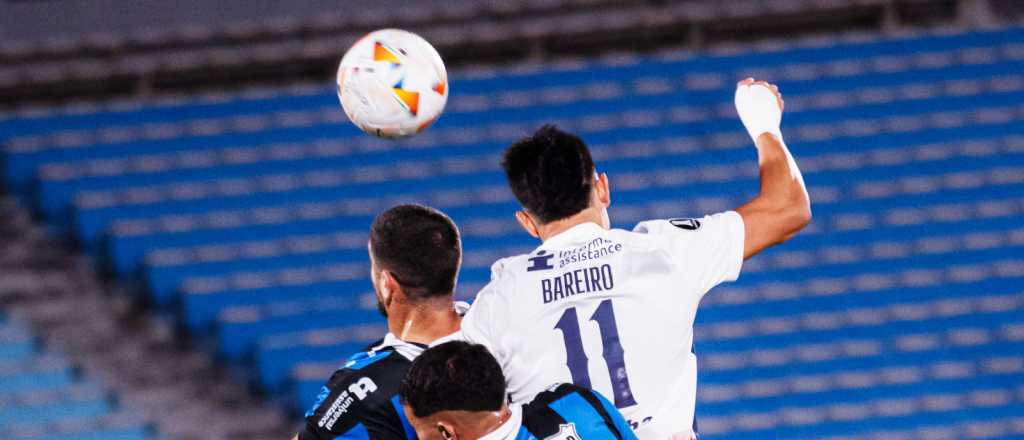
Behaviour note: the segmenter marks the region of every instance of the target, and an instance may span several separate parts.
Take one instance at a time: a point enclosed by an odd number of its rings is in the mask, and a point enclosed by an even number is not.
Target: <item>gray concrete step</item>
[[[0,197],[0,306],[8,313],[30,322],[48,347],[60,351],[86,375],[110,388],[124,408],[153,423],[160,438],[170,440],[243,439],[285,439],[293,436],[294,428],[280,408],[263,402],[242,384],[231,380],[209,356],[189,348],[188,342],[180,339],[170,324],[150,314],[135,303],[127,287],[103,282],[87,259],[49,237],[32,222],[30,215],[10,197]]]

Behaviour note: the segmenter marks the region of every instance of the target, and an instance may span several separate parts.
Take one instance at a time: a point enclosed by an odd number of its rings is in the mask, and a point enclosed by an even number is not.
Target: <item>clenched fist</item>
[[[739,117],[755,144],[759,136],[765,133],[769,133],[775,136],[781,141],[782,136],[780,127],[784,102],[777,86],[750,78],[738,82],[735,97],[735,103]]]

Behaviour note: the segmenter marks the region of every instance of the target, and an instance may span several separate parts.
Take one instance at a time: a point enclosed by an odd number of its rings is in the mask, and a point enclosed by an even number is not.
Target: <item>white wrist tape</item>
[[[735,96],[735,105],[740,118],[749,135],[755,143],[760,135],[764,133],[770,133],[776,136],[781,140],[782,136],[780,127],[781,123],[782,111],[779,105],[777,97],[765,86],[758,84],[742,85],[737,88]]]

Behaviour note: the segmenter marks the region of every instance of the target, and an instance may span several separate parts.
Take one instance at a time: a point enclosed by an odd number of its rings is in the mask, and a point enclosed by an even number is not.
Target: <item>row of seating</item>
[[[75,222],[75,233],[88,243],[94,243],[101,232],[99,227],[114,218],[130,218],[141,213],[200,212],[214,205],[222,208],[248,206],[281,200],[317,202],[330,195],[354,197],[365,191],[398,192],[412,184],[424,189],[452,189],[452,182],[477,182],[481,185],[500,183],[493,152],[501,149],[492,143],[465,146],[467,155],[445,156],[429,161],[407,161],[398,167],[352,162],[351,155],[340,154],[335,159],[316,153],[300,158],[282,157],[275,148],[220,170],[215,163],[194,172],[160,171],[68,181],[42,180],[37,190],[43,203],[41,210],[61,227],[69,220]],[[816,146],[828,142],[834,155],[855,147],[860,138],[871,135],[879,137],[894,133],[905,135],[965,124],[960,119],[974,120],[981,126],[1008,124],[1017,121],[1017,110],[1009,107],[998,112],[990,110],[966,113],[969,108],[954,107],[956,100],[948,105],[964,113],[952,114],[934,108],[928,113],[875,120],[860,120],[864,125],[873,122],[883,126],[878,133],[843,133],[844,129],[859,129],[827,121],[821,110],[813,111],[820,123],[806,123],[801,112],[794,113],[792,142]],[[748,144],[741,139],[719,138],[728,131],[719,123],[716,132],[706,133],[707,125],[683,124],[658,128],[660,136],[646,139],[653,144],[647,151],[635,151],[636,140],[596,146],[600,161],[611,164],[608,171],[627,171],[656,158],[660,168],[694,164],[694,152],[679,147],[687,142],[700,139],[715,139],[720,148],[733,150],[731,156],[724,152],[714,159],[731,164],[750,151],[738,149]],[[980,127],[966,127],[949,133],[956,136],[983,135]],[[878,108],[878,104],[864,108],[846,108],[843,114],[858,111],[865,115],[870,110]],[[60,210],[73,199],[73,218]],[[606,135],[626,134],[636,130],[620,129]],[[935,104],[937,99],[921,104]],[[305,150],[296,146],[292,152]],[[1011,100],[1016,94],[1004,97]]]
[[[956,161],[996,161],[1000,154],[1013,155],[1020,147],[1019,137],[981,139],[958,139],[956,144],[939,144],[911,145],[906,148],[873,148],[865,151],[810,154],[807,158],[807,173],[815,175],[822,185],[812,187],[820,195],[833,198],[838,196],[825,185],[843,177],[846,170],[860,165],[870,170],[887,171],[898,165],[910,169],[919,166],[939,166]],[[701,171],[682,166],[655,168],[648,173],[629,169],[655,165],[653,158],[640,160],[621,161],[630,167],[610,167],[617,188],[624,188],[627,196],[655,188],[684,187],[721,181],[726,176],[750,177],[753,171],[738,163],[707,164]],[[946,179],[935,177],[905,177],[894,183],[865,183],[851,189],[853,197],[869,199],[892,196],[894,192],[925,193],[947,185],[954,188],[975,184],[989,178],[968,174],[949,173]],[[157,220],[128,221],[119,219],[115,232],[124,237],[149,235],[154,233],[225,227],[216,220],[197,215],[169,215]],[[344,212],[360,211],[369,214],[388,203],[388,199],[350,198],[338,198],[336,203],[296,203],[297,210],[290,210],[280,221],[329,218]],[[276,214],[274,210],[247,209],[230,212],[237,224],[260,224],[260,218],[269,218]],[[485,186],[491,201],[511,200],[508,194],[493,194],[502,189],[500,180]],[[1005,184],[1013,181],[1012,168],[993,170],[990,178]],[[120,210],[128,218],[141,216],[145,210],[126,208],[104,214],[111,217]],[[456,193],[442,189],[432,193],[453,199],[455,205],[465,204]],[[1015,124],[991,126],[993,134],[1015,129]],[[729,153],[733,161],[748,159],[752,151]],[[267,204],[280,203],[288,200],[277,200],[272,194],[264,198],[254,198]],[[92,237],[99,233],[94,230],[82,229],[82,237]],[[952,133],[946,132],[937,134],[951,142]],[[152,206],[153,215],[162,214],[161,206]],[[885,136],[877,136],[879,142],[893,142]],[[430,182],[424,182],[423,189],[431,189]],[[481,173],[480,178],[496,179]],[[181,208],[186,211],[175,214],[188,214],[187,206]],[[472,192],[467,191],[466,199],[472,197]],[[94,221],[101,224],[104,216]],[[858,142],[850,141],[852,148]],[[434,198],[428,193],[424,198]],[[167,207],[177,206],[168,202]]]
[[[608,1],[549,0],[542,2],[514,1],[429,1],[411,4],[387,1],[356,8],[339,7],[325,8],[325,2],[299,1],[277,7],[265,6],[253,10],[252,5],[244,1],[224,2],[215,9],[217,18],[228,16],[233,20],[226,22],[212,18],[202,2],[183,3],[174,8],[176,13],[159,13],[149,9],[126,6],[124,10],[114,11],[115,19],[130,27],[110,27],[117,30],[94,29],[94,33],[78,36],[51,35],[42,39],[10,40],[0,44],[0,57],[21,58],[35,56],[73,55],[77,52],[118,51],[143,47],[201,43],[208,40],[241,40],[265,38],[269,35],[286,34],[304,28],[321,31],[394,25],[394,19],[406,25],[439,21],[465,20],[485,16],[530,13],[558,12],[583,5],[600,6]],[[154,15],[169,21],[161,26],[148,28],[144,23],[150,22]],[[33,10],[24,4],[16,17],[23,17]],[[699,10],[716,10],[705,5],[697,5]],[[38,13],[51,12],[44,9]],[[284,12],[288,15],[275,15]]]
[[[247,73],[254,66],[301,65],[313,69],[329,68],[348,44],[372,29],[384,26],[410,26],[441,49],[451,61],[468,62],[466,50],[481,57],[526,58],[538,52],[553,52],[552,57],[575,56],[578,44],[591,51],[593,46],[618,48],[629,42],[638,47],[669,44],[703,45],[707,42],[724,42],[736,38],[732,29],[751,27],[751,23],[783,21],[788,24],[786,33],[821,32],[840,23],[859,28],[902,20],[916,26],[919,7],[902,8],[888,0],[734,0],[730,2],[630,2],[589,0],[584,2],[498,2],[498,7],[461,7],[465,2],[446,3],[440,8],[417,5],[373,6],[339,16],[329,13],[297,18],[295,10],[309,10],[299,5],[266,9],[241,7],[238,2],[220,2],[215,16],[240,20],[233,23],[209,23],[208,15],[183,12],[206,9],[189,5],[162,12],[169,17],[187,16],[198,22],[175,30],[173,22],[160,23],[165,30],[145,29],[133,37],[109,32],[86,36],[81,44],[58,35],[74,28],[108,22],[104,29],[131,29],[152,21],[161,9],[108,8],[111,12],[93,20],[78,21],[79,14],[69,13],[53,24],[59,31],[43,32],[46,27],[24,26],[23,22],[37,22],[22,15],[30,5],[21,5],[7,14],[7,27],[20,34],[44,33],[53,38],[38,46],[24,42],[0,44],[0,60],[6,51],[13,54],[0,69],[0,88],[16,93],[28,87],[75,94],[64,87],[68,83],[87,87],[103,85],[127,86],[129,81],[152,80],[159,86],[187,74],[228,71]],[[933,5],[952,21],[953,6],[937,0],[916,0]],[[767,34],[777,34],[776,26],[762,23],[754,29]],[[270,16],[265,24],[251,19],[257,9]],[[317,1],[316,11],[334,11],[339,8]],[[608,32],[618,36],[614,43],[606,41]],[[928,12],[926,22],[936,18]],[[567,45],[569,39],[583,42]],[[31,51],[43,52],[37,59]]]
[[[194,262],[225,262],[255,258],[266,258],[287,254],[295,255],[310,252],[350,249],[361,249],[366,235],[360,231],[313,235],[301,235],[291,239],[271,240],[267,239],[233,244],[201,245],[194,247],[160,249],[152,252],[147,259],[149,265],[154,269],[184,265]],[[900,165],[966,157],[984,157],[1002,154],[1012,154],[1024,146],[1017,137],[1005,139],[966,140],[947,143],[901,148],[874,148],[845,153],[801,157],[801,167],[807,172],[865,166]],[[652,178],[656,180],[673,179],[679,173],[694,179],[699,179],[702,174],[673,169],[669,172],[648,176],[642,173],[632,173],[628,175],[615,175],[616,188],[623,181],[627,181],[626,187],[634,185],[627,182],[637,179]],[[893,191],[894,184],[888,182],[883,184],[867,184],[854,191],[859,196],[870,196]],[[905,179],[908,192],[918,187],[934,185],[935,179]],[[831,199],[836,197],[826,191],[816,190],[816,198],[827,197]],[[651,157],[662,150],[651,147],[651,154],[643,154]],[[729,167],[730,171],[742,173],[739,167]]]
[[[169,215],[154,218],[119,220],[113,223],[104,252],[118,273],[134,273],[140,258],[152,249],[205,244],[214,236],[224,243],[276,238],[290,235],[337,231],[364,231],[374,213],[395,202],[414,198],[411,193],[388,198],[342,199],[323,203],[282,204],[239,210],[218,210],[208,213]],[[831,185],[812,185],[812,192],[823,197],[822,202],[845,206],[837,198],[848,195],[879,208],[894,207],[894,200],[906,195],[924,200],[942,190],[966,196],[983,195],[985,187],[996,191],[1013,189],[1015,179],[1014,168],[999,166],[999,156],[973,158],[939,158],[926,164],[930,167],[939,168],[955,163],[963,165],[964,171],[926,179],[919,174],[897,180],[904,187],[880,186],[866,183],[856,189],[841,187],[840,182],[856,179],[867,182],[873,180],[870,174],[841,170],[816,173],[825,183],[836,182]],[[503,186],[496,184],[460,193],[442,190],[419,195],[418,199],[450,211],[460,223],[469,224],[475,220],[507,217],[513,208],[511,197]],[[719,172],[705,179],[694,178],[695,182],[654,182],[620,190],[616,209],[628,212],[652,198],[652,190],[680,190],[711,198],[737,191],[745,195],[755,187],[750,178],[719,183],[721,172],[735,168],[710,169]],[[925,164],[908,164],[878,168],[885,173],[904,171],[912,173]],[[239,232],[228,237],[219,232],[225,229],[234,229]],[[468,238],[477,235],[473,229],[463,231]],[[960,200],[947,199],[949,204]],[[859,194],[847,194],[856,190]]]
[[[122,408],[104,386],[80,375],[77,369],[58,354],[39,347],[38,340],[26,323],[0,313],[0,438],[21,440],[64,439],[91,439],[142,440],[154,438],[152,428],[129,409]]]
[[[973,211],[971,206],[955,203],[976,197],[980,200],[992,199],[999,194],[1010,195],[1019,190],[1020,183],[1001,183],[997,178],[1003,174],[985,170],[973,187],[965,190],[949,185],[937,185],[935,190],[923,193],[899,192],[887,198],[867,198],[848,202],[839,197],[836,202],[822,201],[821,206],[832,210],[823,212],[813,230],[793,242],[790,249],[797,250],[812,246],[821,246],[822,235],[827,232],[831,234],[827,239],[839,244],[846,237],[863,240],[875,237],[886,238],[896,231],[922,230],[921,223],[949,223],[968,218],[985,219],[984,212]],[[358,243],[336,252],[313,252],[307,261],[296,261],[295,266],[288,263],[298,253],[291,253],[282,256],[262,255],[247,263],[244,259],[226,263],[217,263],[212,266],[231,272],[246,274],[257,268],[268,274],[277,273],[281,275],[245,275],[234,281],[232,276],[196,278],[194,282],[183,285],[188,290],[207,294],[232,285],[260,285],[301,284],[300,279],[339,280],[359,278],[362,265],[348,264],[364,259],[365,252]],[[463,232],[467,246],[489,241],[513,249],[527,249],[531,240],[509,224],[509,228],[499,234],[477,234],[472,231]],[[199,275],[185,269],[161,268],[151,269],[149,282],[158,292],[167,293],[171,284],[156,284],[162,280],[155,277],[156,274],[172,280],[175,273],[183,277]],[[191,234],[183,232],[157,234],[156,238],[195,241],[211,236],[220,229],[197,232],[199,238],[191,239]],[[280,234],[301,233],[301,227],[270,225],[252,230],[254,234],[280,230]],[[331,269],[315,276],[289,270],[316,262],[319,267]],[[916,209],[902,208],[896,201],[907,199],[914,200],[922,204]],[[657,206],[638,204],[624,207],[642,209],[642,214],[657,210]],[[477,259],[476,265],[467,265],[469,270],[482,270],[489,266],[485,259]],[[453,210],[456,219],[465,219],[474,213],[461,210]],[[950,214],[945,210],[954,206],[968,208],[966,212]],[[135,241],[162,242],[147,236]],[[495,209],[499,218],[512,210],[510,206],[506,212]],[[853,221],[869,224],[863,227],[848,223]],[[834,194],[844,194],[839,188],[831,188]],[[312,226],[312,222],[300,222],[295,225]],[[1012,204],[1006,208],[1016,213],[1017,207]],[[736,197],[734,206],[742,202],[742,198]],[[850,231],[872,227],[870,231]],[[878,214],[872,214],[869,208],[879,210]],[[238,237],[228,242],[253,237]],[[466,277],[478,272],[465,272]],[[358,230],[354,223],[350,228]],[[1000,222],[1006,226],[1013,223]]]
[[[522,64],[512,69],[476,69],[463,72],[453,95],[562,86],[574,86],[594,80],[613,81],[660,77],[672,72],[683,74],[695,70],[704,73],[719,74],[732,71],[741,66],[757,66],[768,69],[789,64],[819,62],[835,66],[818,73],[823,74],[830,70],[850,76],[864,71],[859,61],[878,59],[878,64],[900,66],[900,60],[880,58],[910,54],[918,57],[908,59],[903,64],[924,66],[942,64],[933,54],[948,47],[971,48],[991,48],[1006,44],[1005,50],[1020,55],[1019,45],[1014,45],[1017,28],[970,33],[920,30],[900,37],[881,39],[876,34],[854,33],[838,37],[813,37],[802,40],[774,41],[767,45],[738,47],[729,45],[700,56],[687,52],[670,52],[654,60],[635,57],[615,57],[608,61],[589,61],[573,60],[554,65]],[[288,104],[287,97],[295,99],[314,94],[322,103],[330,95],[327,90],[314,86],[300,85],[292,88],[247,90],[238,95],[214,93],[194,97],[175,96],[151,102],[115,102],[107,106],[92,102],[61,108],[48,107],[6,117],[0,121],[2,127],[14,136],[38,135],[66,130],[86,130],[101,127],[207,117],[243,112],[275,111],[276,104]],[[777,56],[779,52],[794,55],[781,59]]]
[[[58,159],[31,158],[31,154],[9,154],[11,171],[16,174],[30,172],[40,159],[51,161],[42,168],[44,199],[51,200],[54,196],[47,193],[49,186],[83,185],[80,189],[117,188],[112,182],[124,175],[146,176],[145,184],[179,182],[211,176],[210,169],[225,166],[241,168],[229,175],[257,171],[261,173],[296,169],[287,162],[296,161],[297,165],[327,158],[338,158],[331,165],[352,165],[354,161],[341,158],[353,154],[352,147],[336,141],[325,143],[319,141],[339,136],[352,137],[355,130],[342,122],[336,104],[322,122],[308,127],[267,127],[264,131],[278,128],[273,136],[257,136],[248,129],[250,142],[238,145],[238,134],[204,135],[187,142],[174,142],[175,149],[191,145],[190,149],[174,153],[151,154],[153,147],[165,145],[171,140],[129,143],[133,148],[119,148],[115,159],[85,161],[80,152],[74,162],[51,162]],[[636,112],[629,109],[645,109],[662,102],[683,99],[692,102],[697,96],[685,93],[681,96],[655,96],[648,99],[624,99],[611,102],[605,120],[592,115],[601,111],[588,102],[573,105],[588,109],[591,115],[573,120],[564,116],[579,113],[571,107],[553,108],[549,117],[531,108],[529,120],[560,120],[568,126],[578,125],[587,132],[605,132],[614,127],[647,126],[669,123],[681,124],[676,133],[702,134],[716,126],[706,122],[721,120],[689,106],[666,112]],[[952,90],[933,90],[939,86],[919,77],[922,72],[910,72],[903,81],[917,81],[902,86],[910,96],[899,97],[900,87],[865,88],[864,108],[849,108],[845,113],[867,116],[895,100],[925,101],[944,95],[960,97],[982,93],[1010,92],[1020,89],[1020,77],[1004,75],[1006,71],[1018,70],[1015,62],[986,66],[984,73],[975,69],[964,73],[970,77],[993,78],[988,81],[950,82]],[[795,99],[793,117],[795,124],[829,122],[828,114],[820,116],[821,109],[840,116],[834,101],[843,102],[845,94],[818,90],[817,94],[804,97],[807,102],[801,110],[800,90],[793,90]],[[480,143],[471,139],[446,139],[445,132],[465,134],[465,130],[454,129],[460,122],[447,117],[442,125],[454,128],[427,133],[415,140],[417,149],[453,144]],[[481,143],[493,149],[495,141],[503,142],[518,135],[517,130],[502,129],[501,122],[488,131],[501,136],[494,141]],[[370,141],[363,155],[370,156],[381,151],[377,141]],[[716,104],[728,96],[727,89],[717,89],[712,93],[703,94],[717,96]],[[484,124],[478,114],[468,114],[467,123]],[[289,133],[285,144],[274,144],[269,142]],[[513,115],[502,114],[501,121],[523,120]],[[842,80],[840,91],[856,86]],[[50,215],[53,201],[42,204]],[[460,148],[446,153],[464,153],[472,150]],[[294,142],[309,142],[308,147]],[[613,124],[601,127],[594,123]],[[405,156],[415,154],[406,150]],[[432,139],[434,133],[442,134]],[[24,185],[24,181],[12,184]]]
[[[496,93],[485,88],[476,93],[453,91],[452,103],[446,114],[445,125],[452,126],[500,122],[511,119],[522,119],[528,108],[530,113],[559,111],[568,112],[586,106],[595,106],[599,109],[642,108],[628,103],[633,100],[661,99],[676,102],[685,97],[686,101],[699,104],[716,96],[707,93],[730,87],[737,76],[756,75],[792,83],[793,96],[815,91],[864,89],[851,95],[853,99],[877,102],[894,96],[884,87],[899,85],[911,80],[933,80],[929,87],[919,86],[900,92],[921,95],[931,93],[937,88],[949,87],[955,91],[976,87],[971,80],[988,71],[1007,73],[1014,70],[991,69],[996,65],[1018,62],[1023,55],[1020,45],[1006,44],[999,49],[954,49],[847,60],[843,62],[797,63],[762,68],[745,66],[741,57],[719,71],[710,71],[702,64],[685,63],[638,79],[622,78],[620,73],[608,78],[586,79],[581,83],[542,87],[527,82],[522,90],[504,90]],[[143,124],[105,126],[101,124],[78,130],[63,129],[43,136],[15,137],[11,147],[15,152],[26,153],[65,149],[78,149],[126,142],[246,132],[276,128],[303,127],[335,121],[338,116],[335,99],[325,90],[307,91],[297,97],[282,97],[249,109],[252,113],[236,114],[236,105],[222,104],[223,117],[213,117],[189,109],[166,115],[160,120]],[[824,95],[826,100],[844,99],[843,94]],[[844,80],[835,84],[819,84],[824,79]],[[956,63],[962,59],[970,61],[962,65]],[[203,110],[203,104],[191,104]],[[425,139],[437,136],[427,133]]]
[[[283,191],[230,195],[215,197],[167,201],[145,200],[136,205],[79,210],[75,216],[76,230],[88,248],[94,253],[106,222],[122,211],[127,219],[145,213],[173,212],[183,214],[211,208],[252,207],[254,203],[272,204],[290,201],[296,203],[305,202],[309,204],[302,212],[312,216],[329,216],[330,212],[318,207],[317,203],[333,200],[348,193],[366,190],[379,190],[386,194],[399,192],[409,184],[418,184],[425,191],[434,189],[432,198],[445,197],[459,203],[465,203],[451,185],[461,179],[480,179],[477,191],[485,193],[481,196],[492,199],[497,196],[483,190],[501,186],[499,173],[478,172],[471,174],[453,175],[431,181],[417,176],[393,182],[320,185],[306,189],[286,186]],[[917,131],[905,131],[898,133],[884,133],[869,137],[852,137],[834,141],[822,141],[806,144],[810,146],[831,145],[839,149],[854,148],[863,142],[876,140],[890,145],[905,139],[909,142],[928,142],[946,137],[962,137],[972,140],[984,141],[986,137],[1002,133],[1013,134],[1018,124],[1001,120],[996,122],[980,121],[971,127],[941,129],[922,127]],[[658,160],[654,157],[642,157],[618,161],[619,166],[611,165],[606,168],[611,172],[621,174],[631,179],[624,182],[629,185],[642,186],[636,179],[651,178],[635,171],[639,168],[651,164],[666,168],[653,176],[675,176],[678,184],[688,183],[685,179],[714,179],[738,166],[712,167],[693,175],[679,173],[679,167],[695,162],[692,154],[686,153],[675,160]],[[369,204],[380,203],[380,199],[359,199],[350,195],[343,198],[346,210],[371,211]],[[114,223],[113,233],[130,232],[152,222],[133,222],[122,220]],[[724,162],[740,160],[751,157],[750,150],[733,150],[716,154]],[[981,113],[959,119],[955,123],[963,125],[970,119],[983,118]],[[1015,119],[1016,111],[1012,109],[1002,109],[1004,118]],[[849,157],[838,152],[831,157],[841,159]],[[237,180],[221,181],[230,188]],[[1011,137],[1008,142],[1013,145],[1017,140]],[[313,173],[318,178],[325,174]],[[332,179],[327,173],[327,183]],[[187,192],[187,187],[177,189]],[[958,116],[934,114],[937,116]]]
[[[657,61],[633,59],[606,64],[584,63],[557,71],[537,70],[510,75],[456,78],[458,86],[452,92],[453,116],[460,114],[459,105],[466,105],[467,113],[479,113],[479,99],[506,96],[501,101],[513,105],[524,99],[512,97],[525,92],[555,100],[548,105],[567,103],[552,96],[569,95],[580,96],[571,100],[604,100],[616,97],[616,93],[606,96],[608,89],[636,88],[639,94],[646,94],[642,82],[661,81],[673,85],[682,79],[682,90],[698,91],[730,86],[730,77],[753,73],[786,78],[800,88],[800,82],[815,78],[833,78],[868,85],[871,79],[884,83],[900,79],[900,74],[910,71],[922,71],[942,80],[941,69],[974,64],[982,66],[995,62],[1021,60],[1021,45],[1010,43],[1019,31],[1011,29],[992,33],[947,36],[948,46],[932,44],[936,37],[908,38],[896,44],[885,42],[854,42],[841,45],[834,50],[826,45],[765,52],[744,51],[717,55]],[[331,107],[335,100],[327,89],[301,88],[285,95],[271,92],[256,93],[233,99],[222,96],[196,101],[178,99],[163,105],[144,108],[126,108],[108,112],[90,112],[80,115],[7,121],[2,127],[13,137],[10,148],[17,152],[40,152],[50,149],[81,149],[92,143],[102,144],[122,142],[138,137],[129,133],[141,130],[164,138],[169,131],[187,135],[189,125],[175,126],[179,122],[240,118],[241,126],[259,122],[263,115],[281,115],[268,120],[295,120],[296,110]],[[650,88],[664,94],[673,91],[660,86]],[[953,73],[949,79],[970,79]],[[207,124],[195,125],[201,135]],[[587,90],[599,91],[596,96],[588,96]],[[892,79],[878,74],[897,74]]]
[[[1024,432],[1024,419],[1012,416],[981,421],[968,420],[948,423],[934,422],[920,426],[903,429],[877,429],[857,434],[832,435],[821,438],[825,440],[849,440],[861,438],[882,439],[903,439],[908,438],[936,440],[951,440],[959,438],[976,438],[980,437],[995,438],[1018,435]]]

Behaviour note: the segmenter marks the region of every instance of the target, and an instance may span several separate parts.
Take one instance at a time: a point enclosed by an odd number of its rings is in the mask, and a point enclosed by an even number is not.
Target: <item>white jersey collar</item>
[[[462,340],[462,332],[460,330],[442,337],[434,341],[427,346],[402,340],[392,333],[388,332],[380,344],[371,348],[370,352],[375,352],[390,347],[403,356],[410,360],[413,360],[429,347],[455,340]],[[464,301],[456,301],[453,305],[457,312],[460,316],[465,315],[471,305]]]
[[[511,414],[508,420],[493,431],[479,438],[478,440],[508,440],[515,439],[517,436],[522,424],[522,407],[519,405],[510,405],[509,407]]]
[[[396,352],[410,360],[412,360],[419,356],[427,347],[420,344],[408,342],[400,339],[392,333],[388,332],[381,343],[371,349],[371,352],[375,352],[387,348],[393,348]]]
[[[594,237],[606,229],[595,223],[591,222],[585,222],[576,225],[551,237],[544,241],[542,248],[561,247],[579,241]]]

